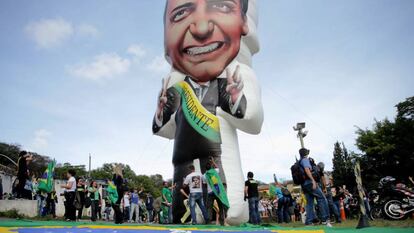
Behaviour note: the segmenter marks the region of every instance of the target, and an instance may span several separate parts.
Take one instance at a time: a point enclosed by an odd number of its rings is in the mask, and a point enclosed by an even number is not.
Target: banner
[[[180,94],[182,98],[182,109],[186,119],[189,124],[200,134],[206,138],[212,141],[217,143],[221,143],[220,131],[218,118],[203,107],[200,103],[194,92],[188,83],[184,81],[182,81],[174,85],[174,87]]]
[[[362,215],[366,215],[366,211],[364,203],[364,191],[363,189],[361,175],[360,166],[359,162],[356,162],[354,169],[354,174],[356,178],[356,182],[359,196],[360,200],[360,208]]]
[[[49,161],[48,166],[45,171],[41,177],[38,182],[38,188],[41,192],[50,193],[53,189],[53,180],[54,172],[56,161],[54,160],[50,162]]]

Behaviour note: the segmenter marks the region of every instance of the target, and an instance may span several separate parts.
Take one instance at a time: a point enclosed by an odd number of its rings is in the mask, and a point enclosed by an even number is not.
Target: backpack
[[[320,174],[320,170],[318,166],[316,164],[314,160],[314,159],[309,157],[309,159],[312,169],[311,167],[311,172],[313,177],[316,182],[320,182],[320,178],[321,178]]]
[[[287,197],[291,195],[290,191],[286,188],[284,187],[283,186],[282,191],[283,196]]]
[[[305,176],[302,170],[302,165],[300,163],[302,159],[298,160],[296,158],[296,162],[290,167],[293,181],[294,184],[299,185],[303,184],[305,180]]]

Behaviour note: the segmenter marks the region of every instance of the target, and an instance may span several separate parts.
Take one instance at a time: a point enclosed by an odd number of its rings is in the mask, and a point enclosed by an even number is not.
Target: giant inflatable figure
[[[158,99],[157,109],[154,117],[152,130],[154,134],[174,140],[174,146],[172,160],[174,171],[173,179],[176,184],[173,199],[173,222],[178,223],[185,211],[181,191],[184,177],[189,173],[188,166],[194,164],[203,174],[210,157],[214,158],[220,170],[219,175],[226,187],[230,207],[227,213],[227,222],[231,224],[240,224],[248,221],[248,206],[244,199],[244,178],[242,170],[236,128],[252,135],[260,132],[263,120],[263,114],[260,88],[254,72],[251,68],[251,56],[259,50],[258,40],[256,35],[257,17],[255,0],[221,0],[167,0],[164,15],[164,34],[165,56],[168,62],[173,66],[168,78],[163,80],[163,86]]]

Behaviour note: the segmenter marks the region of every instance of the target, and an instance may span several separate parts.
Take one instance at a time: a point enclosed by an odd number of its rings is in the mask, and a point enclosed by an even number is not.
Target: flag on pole
[[[56,161],[54,160],[50,162],[49,161],[48,166],[45,171],[41,177],[38,182],[38,190],[42,191],[40,192],[50,193],[53,189],[53,180],[54,172]]]
[[[210,169],[205,173],[206,175],[206,179],[208,184],[211,188],[214,193],[227,208],[231,207],[230,206],[226,192],[223,184],[221,179],[219,175],[215,169]]]
[[[106,190],[107,190],[109,199],[111,203],[111,204],[115,204],[118,199],[118,194],[117,189],[113,182],[112,181],[108,181],[108,186]]]
[[[270,184],[269,187],[269,194],[272,198],[273,197],[277,196],[276,186],[272,184]]]

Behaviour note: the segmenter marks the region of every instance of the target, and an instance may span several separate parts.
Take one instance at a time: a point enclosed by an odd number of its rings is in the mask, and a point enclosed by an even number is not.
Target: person
[[[185,178],[183,183],[183,187],[184,187],[188,186],[190,190],[190,194],[189,198],[192,224],[195,225],[197,224],[196,212],[195,208],[197,203],[200,208],[204,219],[205,224],[206,223],[210,222],[209,221],[206,209],[204,203],[203,199],[203,195],[202,184],[206,183],[204,177],[200,172],[196,172],[195,169],[194,165],[190,165],[189,168],[190,172]]]
[[[99,197],[98,208],[97,212],[98,216],[98,219],[101,220],[102,220],[102,206],[103,202],[102,198],[101,193],[98,192]],[[100,183],[98,186],[98,189],[102,189],[102,187]]]
[[[129,222],[134,222],[133,217],[134,212],[135,214],[135,222],[140,222],[139,218],[140,214],[139,207],[139,198],[138,191],[135,187],[131,196],[131,207],[129,215]]]
[[[123,199],[124,189],[124,181],[123,177],[122,168],[118,165],[114,167],[113,182],[117,189],[118,198],[116,202],[113,205],[112,203],[112,207],[114,210],[115,217],[114,218],[115,224],[122,224],[123,222],[123,216],[122,212],[120,208],[122,199]]]
[[[278,215],[278,223],[288,222],[288,214],[287,197],[286,199],[282,191],[282,188],[284,188],[281,184],[277,182],[276,185],[276,194],[278,202],[277,217]]]
[[[174,79],[170,84],[169,79],[165,80],[161,93],[158,97],[158,102],[153,121],[153,133],[171,139],[175,138],[172,160],[174,168],[174,175],[173,179],[177,184],[174,194],[173,213],[175,223],[179,223],[181,217],[185,211],[182,196],[179,191],[182,187],[182,181],[187,172],[187,168],[195,159],[199,159],[202,173],[211,155],[215,158],[221,171],[221,180],[226,184],[229,178],[231,184],[227,186],[231,192],[237,193],[234,204],[241,204],[243,195],[241,169],[231,169],[228,175],[223,168],[221,159],[222,149],[221,133],[217,126],[222,123],[228,127],[221,127],[226,133],[235,134],[235,128],[239,128],[246,132],[256,134],[260,132],[263,120],[262,107],[260,101],[260,92],[253,73],[249,67],[234,61],[240,49],[241,36],[247,35],[249,30],[246,16],[248,1],[244,0],[219,2],[207,0],[190,0],[185,3],[177,0],[167,0],[164,17],[165,52],[174,69]],[[237,147],[237,135],[226,141],[229,159],[226,167],[239,166],[240,159]],[[196,119],[185,115],[185,105],[196,103],[198,113],[202,119]],[[183,100],[177,87],[171,87],[175,84],[180,85],[186,93],[191,93],[191,99]],[[239,208],[235,208],[234,218],[243,217],[243,204]],[[245,115],[249,96],[249,101],[250,117]],[[225,115],[224,119],[218,121],[217,114]],[[171,122],[176,126],[171,129]],[[244,91],[250,94],[245,96]]]
[[[17,177],[18,181],[17,194],[17,198],[30,199],[32,199],[31,191],[27,191],[27,188],[25,188],[26,184],[29,179],[28,164],[33,160],[33,156],[32,154],[25,151],[21,151],[20,153],[19,151],[18,168],[18,172]]]
[[[170,224],[173,223],[172,220],[172,195],[168,182],[164,182],[163,184],[162,195],[162,209],[166,210],[167,211],[163,211],[163,217],[164,223]]]
[[[286,186],[280,185],[279,189],[280,189],[278,194],[279,198],[278,205],[279,209],[278,210],[278,219],[279,223],[286,222],[284,223],[289,223],[290,221],[290,209],[292,202],[292,197],[290,192],[287,188]]]
[[[249,222],[252,224],[260,224],[261,221],[260,218],[258,206],[259,198],[258,185],[257,181],[253,179],[254,175],[250,170],[247,174],[248,181],[245,181],[245,202],[247,198],[248,199],[249,209]]]
[[[49,214],[51,214],[53,218],[57,218],[56,215],[56,204],[58,201],[56,193],[54,190],[47,194],[46,202],[46,206]]]
[[[217,226],[219,224],[223,226],[229,224],[225,223],[227,208],[228,203],[225,203],[220,199],[224,197],[221,196],[224,195],[227,202],[227,195],[225,190],[220,190],[220,182],[223,189],[224,187],[221,180],[219,180],[220,176],[219,177],[220,170],[215,162],[213,157],[211,157],[209,162],[206,166],[206,172],[204,175],[204,179],[207,181],[211,180],[211,182],[207,182],[207,208],[208,218],[211,219],[213,218],[214,203],[217,203],[218,207],[218,211],[216,211],[216,215],[218,216],[219,222],[216,222]]]
[[[154,223],[158,223],[161,224],[163,223],[162,218],[162,197],[160,196],[155,199],[153,204],[154,210]]]
[[[301,206],[298,200],[298,198],[296,198],[294,204],[295,202],[294,209],[295,221],[292,222],[301,221]]]
[[[0,200],[3,200],[3,183],[1,175],[0,178]]]
[[[107,197],[105,200],[105,207],[104,211],[105,221],[109,221],[110,220],[111,208],[112,208],[111,205],[110,201]]]
[[[74,204],[75,200],[75,196],[76,188],[77,186],[75,177],[76,173],[73,169],[69,169],[67,173],[68,182],[64,185],[60,185],[62,186],[60,187],[65,189],[65,200],[66,198],[65,205],[65,216],[67,221],[76,221],[76,209]]]
[[[260,215],[260,217],[263,218],[268,217],[266,216],[265,201],[261,195],[259,198],[258,207],[258,208]]]
[[[154,203],[154,199],[151,193],[148,192],[146,198],[145,202],[146,208],[148,212],[148,220],[150,223],[154,222],[154,209],[153,205]]]
[[[324,170],[324,166],[325,166],[323,162],[319,162],[317,165],[319,171],[320,181],[320,186],[327,200],[329,209],[329,213],[334,215],[335,220],[337,223],[341,223],[341,219],[340,215],[339,210],[335,204],[334,203],[332,192],[332,179],[326,179]]]
[[[332,227],[331,223],[330,225],[328,204],[326,199],[320,187],[319,187],[316,179],[318,179],[318,171],[316,171],[316,165],[312,166],[310,159],[308,158],[309,150],[305,148],[300,148],[299,153],[301,158],[300,161],[301,170],[304,175],[305,179],[301,186],[306,198],[306,218],[305,225],[312,225],[315,218],[316,218],[314,210],[314,201],[316,197],[316,199],[321,216],[322,223],[328,227]]]
[[[91,221],[95,222],[97,219],[98,212],[100,199],[99,196],[100,195],[99,192],[98,186],[96,181],[92,181],[92,182],[89,188],[88,189],[89,196],[91,200]]]
[[[122,202],[122,204],[124,216],[123,217],[124,222],[125,220],[129,222],[131,221],[129,221],[130,213],[130,196],[128,191],[125,191],[123,197],[121,204]]]

